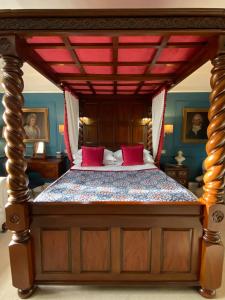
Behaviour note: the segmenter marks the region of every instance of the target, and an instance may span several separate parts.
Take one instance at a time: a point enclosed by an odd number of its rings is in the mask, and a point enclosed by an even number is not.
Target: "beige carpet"
[[[163,299],[170,300],[186,300],[204,299],[192,288],[163,288],[159,287],[155,288],[135,287],[131,288],[123,287],[102,287],[80,286],[40,286],[32,297],[31,299],[48,299],[61,300],[65,299],[82,300],[149,300]],[[19,299],[16,289],[11,286],[11,281],[7,246],[10,240],[10,233],[0,233],[0,300],[15,300]],[[217,292],[217,299],[225,299],[225,269],[224,271],[223,286]]]

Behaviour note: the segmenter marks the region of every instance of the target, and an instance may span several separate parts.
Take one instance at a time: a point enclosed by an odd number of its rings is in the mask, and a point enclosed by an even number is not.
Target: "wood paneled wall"
[[[121,144],[132,144],[143,143],[146,147],[147,141],[147,126],[143,120],[143,118],[147,118],[151,99],[146,99],[145,97],[135,96],[123,97],[119,96],[102,96],[88,97],[81,100],[82,112],[84,118],[83,131],[83,144],[93,146],[98,145],[102,145],[112,150],[116,150],[120,148]]]

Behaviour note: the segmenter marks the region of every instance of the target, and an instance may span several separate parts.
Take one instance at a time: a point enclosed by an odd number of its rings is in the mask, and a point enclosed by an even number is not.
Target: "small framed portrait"
[[[23,124],[25,133],[25,137],[24,142],[38,142],[42,141],[45,142],[49,142],[49,123],[48,112],[48,108],[22,108],[23,114]]]
[[[183,111],[183,124],[182,137],[182,141],[185,143],[205,143],[207,140],[207,128],[209,124],[208,117],[208,109],[206,108],[184,108]]]

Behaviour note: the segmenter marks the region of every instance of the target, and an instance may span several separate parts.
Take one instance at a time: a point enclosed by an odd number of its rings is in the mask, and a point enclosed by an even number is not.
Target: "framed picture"
[[[182,137],[182,141],[185,143],[205,143],[207,140],[207,128],[209,123],[208,118],[208,109],[206,108],[184,108],[183,111],[183,124]]]
[[[40,141],[49,142],[49,125],[48,112],[48,108],[22,108],[23,114],[23,124],[26,136],[25,137],[24,142],[38,142]]]

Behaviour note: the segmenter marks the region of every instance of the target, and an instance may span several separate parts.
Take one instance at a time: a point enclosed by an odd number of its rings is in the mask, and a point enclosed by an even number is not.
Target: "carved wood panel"
[[[182,230],[167,229],[163,230],[162,237],[162,250],[163,254],[162,256],[161,267],[163,272],[191,272],[191,262],[192,240],[192,229]]]
[[[39,215],[35,216],[32,225],[36,227],[32,232],[35,250],[36,270],[36,280],[58,280],[84,282],[116,281],[120,282],[127,281],[163,281],[178,282],[187,280],[199,281],[200,243],[202,232],[201,216],[193,215],[183,215],[185,212],[179,216],[163,215],[149,215],[147,214],[134,215],[126,215],[122,213],[111,215],[109,210],[108,214],[78,214],[57,215],[53,218]],[[68,229],[64,229],[65,223]],[[162,211],[165,206],[161,206]],[[91,209],[96,210],[93,206]]]
[[[41,236],[42,240],[42,266],[43,272],[66,272],[70,271],[70,251],[69,253],[70,245],[70,234],[68,230],[42,230]]]
[[[123,229],[121,232],[121,238],[122,242],[121,249],[122,247],[121,264],[121,271],[130,272],[149,272],[150,270],[151,240],[151,231],[148,229]]]
[[[110,231],[107,229],[93,229],[89,228],[87,229],[82,229],[81,232],[81,272],[105,272],[110,271],[111,252],[110,245]]]
[[[113,150],[118,150],[122,144],[131,144],[144,143],[145,147],[147,144],[147,126],[142,119],[148,117],[148,101],[138,101],[132,98],[124,100],[115,100],[108,97],[105,99],[95,99],[95,101],[87,100],[88,101],[83,100],[83,113],[84,117],[83,132],[83,141],[84,145],[91,145],[89,146],[102,145]]]

